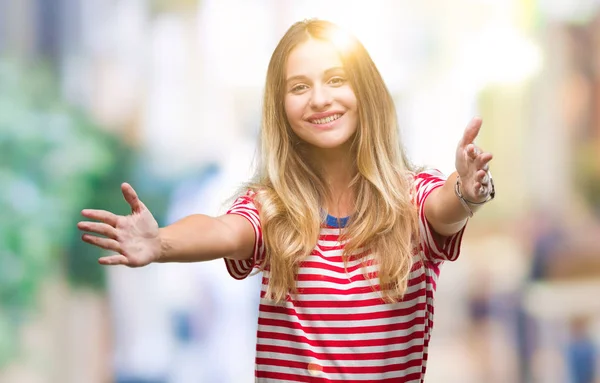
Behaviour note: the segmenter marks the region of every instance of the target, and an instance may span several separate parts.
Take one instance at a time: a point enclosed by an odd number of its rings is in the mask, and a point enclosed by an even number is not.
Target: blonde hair
[[[266,256],[265,263],[270,270],[267,296],[277,301],[285,300],[288,292],[296,291],[296,278],[301,261],[312,252],[317,242],[322,222],[321,208],[329,190],[324,180],[299,149],[298,141],[289,124],[284,109],[285,87],[285,69],[288,56],[295,47],[311,38],[332,42],[337,47],[351,85],[357,99],[359,125],[352,143],[356,173],[351,183],[355,197],[355,212],[350,218],[342,239],[347,241],[344,250],[345,265],[349,259],[363,259],[368,254],[372,254],[377,265],[381,288],[386,300],[393,301],[401,298],[406,290],[408,277],[412,268],[413,240],[418,230],[417,211],[411,200],[410,168],[400,144],[396,113],[392,98],[369,54],[360,42],[329,21],[309,20],[293,24],[280,41],[272,56],[268,67],[263,104],[263,117],[261,129],[261,155],[256,177],[249,187],[256,192],[255,201],[260,213]]]

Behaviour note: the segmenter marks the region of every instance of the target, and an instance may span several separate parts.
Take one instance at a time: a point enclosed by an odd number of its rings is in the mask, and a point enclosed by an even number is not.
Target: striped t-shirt
[[[340,228],[336,227],[340,221],[329,216],[322,226],[318,242],[314,250],[300,265],[297,280],[298,293],[288,294],[285,302],[278,304],[264,298],[269,277],[268,264],[263,274],[258,323],[255,374],[257,382],[423,382],[426,367],[428,346],[433,325],[434,295],[441,262],[458,258],[464,228],[446,240],[442,249],[436,244],[422,208],[429,193],[444,184],[445,178],[439,171],[431,170],[414,175],[415,194],[413,200],[417,204],[420,220],[420,241],[408,283],[408,288],[401,302],[385,303],[370,281],[365,279],[361,261],[349,261],[346,273],[342,257],[343,245],[339,240]],[[254,195],[250,192],[236,200],[228,213],[243,215],[254,227],[256,239],[253,258],[242,261],[225,259],[228,271],[235,279],[243,279],[264,261],[264,249],[259,214],[253,200]]]

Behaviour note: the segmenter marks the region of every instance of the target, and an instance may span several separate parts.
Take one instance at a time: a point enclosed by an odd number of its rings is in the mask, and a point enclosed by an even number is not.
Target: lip
[[[319,119],[325,118],[334,115],[339,114],[343,115],[345,113],[342,111],[327,111],[329,112],[317,113],[313,114],[307,118],[305,119],[310,122],[310,120]]]
[[[316,128],[323,129],[328,129],[334,127],[338,122],[344,118],[346,112],[336,111],[331,111],[329,112],[319,113],[311,115],[310,117],[306,119],[307,123]],[[315,119],[320,119],[328,117],[337,114],[342,116],[337,119],[325,124],[316,124],[309,121]]]

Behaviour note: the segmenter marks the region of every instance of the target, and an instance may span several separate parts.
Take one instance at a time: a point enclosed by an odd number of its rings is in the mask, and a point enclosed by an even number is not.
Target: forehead
[[[317,76],[332,68],[339,67],[344,67],[341,58],[335,46],[330,42],[311,38],[295,47],[289,54],[285,70],[286,77],[299,76]]]

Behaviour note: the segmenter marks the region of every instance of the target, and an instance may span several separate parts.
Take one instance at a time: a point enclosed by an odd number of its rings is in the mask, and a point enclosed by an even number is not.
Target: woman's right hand
[[[131,207],[132,213],[126,216],[117,215],[107,211],[86,209],[81,212],[83,216],[97,222],[87,221],[78,222],[77,227],[81,230],[86,232],[82,237],[83,241],[93,245],[117,253],[99,259],[99,263],[105,265],[125,265],[131,267],[141,267],[159,260],[162,251],[158,223],[148,209],[139,199],[133,188],[128,183],[123,183],[121,187],[124,198]]]

